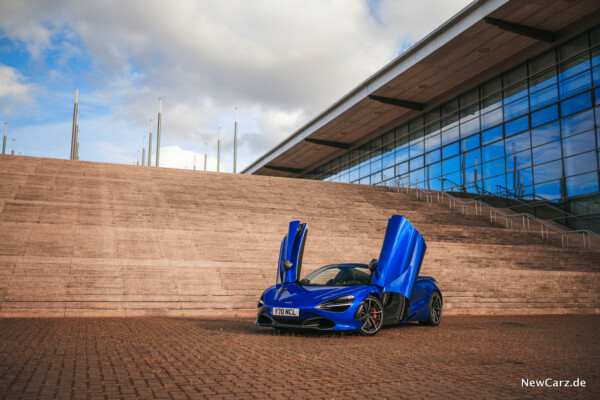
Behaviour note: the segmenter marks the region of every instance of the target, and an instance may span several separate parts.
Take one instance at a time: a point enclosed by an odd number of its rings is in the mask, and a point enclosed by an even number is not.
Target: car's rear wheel
[[[383,323],[383,306],[380,300],[373,296],[368,296],[362,303],[359,315],[361,322],[360,334],[367,336],[372,336],[379,332]]]
[[[442,312],[442,298],[438,291],[434,291],[430,297],[429,306],[429,312],[428,319],[424,321],[420,321],[420,325],[437,326],[441,322]]]

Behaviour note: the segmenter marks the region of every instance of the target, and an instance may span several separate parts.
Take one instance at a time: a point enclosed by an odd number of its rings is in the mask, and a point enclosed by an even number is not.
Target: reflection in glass
[[[539,126],[558,119],[558,105],[555,104],[551,106],[533,113],[531,115],[531,122],[532,128]]]
[[[519,169],[531,166],[532,162],[531,161],[531,152],[528,150],[520,152],[506,157],[506,165],[507,171],[512,171],[516,169]]]
[[[577,133],[583,132],[594,128],[594,119],[593,110],[589,110],[562,120],[561,122],[562,136],[567,137],[573,135]]]
[[[547,183],[538,184],[534,186],[535,198],[539,200],[554,200],[558,199],[562,197],[561,186],[561,180],[554,180],[556,181],[545,182]]]
[[[488,162],[482,165],[482,171],[485,178],[494,176],[500,174],[505,174],[505,158],[500,158],[495,160]]]
[[[562,160],[558,160],[556,161],[540,165],[534,166],[534,177],[535,183],[540,183],[556,179],[563,177],[563,173]]]
[[[451,157],[460,153],[460,147],[459,142],[454,143],[454,144],[446,146],[442,148],[442,158],[445,159]]]
[[[598,183],[598,174],[595,172],[585,174],[571,177],[566,179],[566,183],[567,191],[568,196],[574,196],[596,192],[599,190]]]
[[[593,171],[598,169],[596,151],[590,151],[590,152],[571,157],[565,158],[564,163],[565,175],[568,176],[574,175],[586,172]]]
[[[503,136],[503,126],[501,125],[494,128],[488,130],[481,133],[482,143],[484,145],[495,141],[502,138]]]
[[[509,122],[505,123],[505,136],[508,137],[525,130],[529,129],[529,116],[524,116]]]
[[[561,141],[552,142],[532,149],[533,157],[533,161],[534,165],[540,164],[562,158]]]
[[[507,155],[511,154],[514,152],[518,152],[531,147],[530,135],[529,131],[516,135],[505,140],[505,150]]]
[[[561,99],[565,98],[569,96],[590,88],[591,86],[591,78],[590,71],[586,71],[577,75],[567,79],[559,83],[559,91]]]
[[[569,137],[570,138],[563,139],[563,156],[565,157],[581,153],[587,151],[592,150],[596,148],[596,140],[594,131],[588,131],[588,132]]]
[[[586,92],[582,94],[563,101],[561,103],[561,113],[563,117],[567,116],[591,107],[591,92]]]

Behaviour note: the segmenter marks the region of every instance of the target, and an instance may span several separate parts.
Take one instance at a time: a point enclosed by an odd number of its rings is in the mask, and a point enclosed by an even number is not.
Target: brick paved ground
[[[438,328],[408,325],[385,329],[373,338],[350,335],[283,333],[256,328],[251,320],[207,320],[158,318],[116,319],[0,319],[0,398],[7,398],[265,398],[466,398],[515,398],[598,398],[600,391],[600,316],[493,316],[487,317],[446,317]],[[521,378],[586,379],[587,388],[521,388]]]

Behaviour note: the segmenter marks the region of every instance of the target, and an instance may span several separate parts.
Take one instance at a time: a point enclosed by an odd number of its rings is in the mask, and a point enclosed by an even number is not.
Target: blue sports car
[[[389,219],[381,252],[378,260],[373,260],[368,264],[335,264],[322,267],[300,280],[302,260],[308,225],[295,220],[290,223],[288,232],[281,244],[276,283],[263,293],[258,303],[257,325],[279,328],[304,328],[322,330],[353,330],[365,335],[374,335],[385,325],[402,322],[417,321],[423,325],[437,326],[441,320],[443,302],[441,292],[433,278],[418,276],[426,248],[423,236],[402,216],[396,215]]]

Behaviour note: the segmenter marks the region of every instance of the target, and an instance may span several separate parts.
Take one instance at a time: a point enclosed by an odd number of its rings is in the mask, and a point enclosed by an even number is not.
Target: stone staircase
[[[407,194],[399,194],[380,187],[269,177],[225,174],[14,156],[0,156],[0,317],[59,316],[214,316],[253,315],[260,292],[274,283],[280,242],[292,218],[310,223],[303,265],[303,275],[325,264],[339,262],[365,262],[378,257],[389,216],[403,214],[422,232],[428,246],[421,274],[434,276],[443,290],[446,314],[600,313],[600,254],[574,249],[564,249],[534,233],[508,230],[490,223],[488,217],[458,214],[441,205],[424,203]]]

